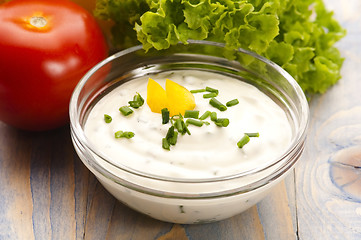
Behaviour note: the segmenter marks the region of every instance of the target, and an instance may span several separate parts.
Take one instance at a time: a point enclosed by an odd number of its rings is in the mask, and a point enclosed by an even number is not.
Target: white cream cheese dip
[[[180,223],[199,223],[215,221],[230,217],[252,206],[264,197],[272,186],[278,182],[279,178],[274,178],[263,185],[252,187],[254,182],[261,181],[282,167],[284,163],[276,161],[289,149],[293,129],[284,110],[270,98],[253,86],[239,80],[219,74],[195,70],[178,70],[171,72],[167,72],[140,77],[120,85],[100,99],[89,112],[84,127],[84,131],[92,149],[96,149],[106,160],[101,159],[98,154],[92,154],[93,160],[109,173],[103,174],[93,171],[108,191],[125,204],[152,217],[165,221]],[[164,87],[167,78],[191,90],[211,87],[219,90],[218,100],[224,104],[233,99],[238,99],[239,103],[222,112],[210,105],[208,99],[203,99],[203,93],[195,93],[196,110],[202,115],[205,111],[217,112],[217,118],[229,118],[229,125],[225,127],[218,127],[208,118],[204,120],[211,124],[200,127],[188,125],[191,135],[179,135],[176,145],[171,147],[169,151],[162,148],[162,141],[171,125],[162,123],[162,114],[152,112],[146,103],[128,116],[123,116],[118,109],[127,104],[137,92],[146,100],[147,96],[147,84],[149,76]],[[238,148],[237,143],[245,133],[259,132],[259,137],[252,138],[243,148]],[[115,139],[114,133],[121,130],[134,132],[135,136],[130,139]],[[112,123],[104,123],[104,113],[112,117]],[[228,177],[234,174],[251,173],[243,177]],[[115,176],[122,180],[113,180],[108,174]],[[260,172],[255,170],[272,164]],[[157,178],[169,178],[177,180],[158,180]],[[88,168],[93,168],[88,162],[84,161]],[[156,177],[143,177],[142,174],[151,175]],[[243,192],[242,187],[249,190]]]
[[[188,179],[218,177],[230,175],[250,170],[268,163],[281,155],[290,142],[292,131],[286,114],[277,104],[255,87],[244,82],[219,74],[191,70],[187,70],[142,77],[123,84],[102,98],[90,112],[85,125],[85,133],[93,145],[111,160],[139,171],[156,175]],[[210,105],[208,99],[203,99],[203,93],[194,93],[196,108],[202,115],[206,110],[217,112],[217,118],[229,118],[229,125],[225,127],[218,127],[209,118],[205,119],[211,124],[200,127],[188,125],[191,134],[179,135],[177,144],[168,151],[162,148],[162,140],[167,134],[170,124],[162,124],[162,115],[151,111],[146,103],[132,114],[125,117],[118,111],[119,107],[126,105],[137,92],[145,99],[147,98],[147,84],[149,76],[164,87],[166,77],[190,90],[211,87],[219,90],[219,94],[216,98],[223,103],[233,99],[238,99],[239,103],[222,112]],[[258,132],[260,136],[256,138],[251,138],[250,142],[241,149],[237,147],[237,142],[242,138],[243,133]],[[116,139],[113,134],[119,130],[135,132],[135,136],[131,139]],[[104,114],[110,115],[113,119],[111,123],[105,123]]]

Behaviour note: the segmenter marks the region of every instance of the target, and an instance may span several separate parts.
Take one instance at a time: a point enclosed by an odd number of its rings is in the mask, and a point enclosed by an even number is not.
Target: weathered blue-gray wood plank
[[[334,10],[336,17],[348,31],[348,35],[337,44],[345,59],[341,81],[325,94],[316,98],[311,101],[311,113],[312,119],[308,142],[302,162],[296,171],[296,190],[298,225],[300,239],[361,239],[361,95],[360,91],[361,85],[360,69],[361,63],[361,17],[359,13],[361,9],[361,2],[354,0],[344,1],[328,0],[326,2],[328,7]]]

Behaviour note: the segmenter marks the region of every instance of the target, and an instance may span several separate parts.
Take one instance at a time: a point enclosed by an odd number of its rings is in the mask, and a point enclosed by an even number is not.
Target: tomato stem
[[[33,16],[32,18],[31,16],[30,23],[31,25],[35,27],[40,28],[45,27],[47,25],[47,21],[44,17],[38,16]]]

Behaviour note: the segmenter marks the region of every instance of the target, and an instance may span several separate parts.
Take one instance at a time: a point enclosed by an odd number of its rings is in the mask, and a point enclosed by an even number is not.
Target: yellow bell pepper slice
[[[161,110],[166,106],[167,98],[165,90],[163,89],[161,85],[160,85],[155,81],[153,79],[149,78],[147,88],[147,103],[150,108],[152,112],[159,113],[161,113]]]
[[[180,114],[184,115],[186,110],[193,110],[196,106],[194,97],[192,93],[184,87],[173,81],[166,78],[166,89],[164,90],[157,82],[150,78],[149,78],[148,82],[147,91],[147,103],[150,108],[152,112],[161,113],[162,108],[168,108],[171,117],[172,116]]]

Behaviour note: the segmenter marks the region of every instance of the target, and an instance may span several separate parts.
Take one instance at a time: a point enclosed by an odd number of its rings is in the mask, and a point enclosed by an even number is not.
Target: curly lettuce
[[[230,49],[243,48],[253,51],[275,62],[291,74],[307,94],[323,93],[341,78],[340,70],[344,59],[334,44],[345,36],[346,32],[333,17],[333,13],[327,10],[321,0],[245,0],[241,1],[229,0],[216,1],[212,0],[97,0],[95,15],[100,18],[114,21],[113,34],[114,45],[119,48],[124,48],[142,43],[145,50],[153,48],[158,50],[166,49],[180,41],[186,44],[188,39],[222,42]]]

